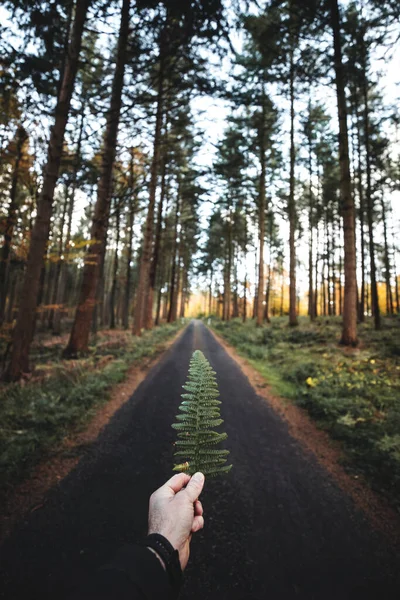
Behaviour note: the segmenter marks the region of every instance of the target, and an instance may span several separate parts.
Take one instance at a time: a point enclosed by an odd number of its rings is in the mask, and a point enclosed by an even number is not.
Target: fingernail
[[[203,483],[205,478],[202,472],[196,472],[193,476],[194,481],[201,483]]]

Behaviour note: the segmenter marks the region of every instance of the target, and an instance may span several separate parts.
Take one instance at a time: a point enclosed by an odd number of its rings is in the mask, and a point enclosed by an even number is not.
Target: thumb
[[[201,472],[196,472],[191,478],[189,482],[186,487],[186,491],[192,503],[196,501],[202,491],[204,485],[205,477]]]

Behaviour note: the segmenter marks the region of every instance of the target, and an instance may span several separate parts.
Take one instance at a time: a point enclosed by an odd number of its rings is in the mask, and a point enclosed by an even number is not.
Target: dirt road
[[[15,600],[26,599],[57,600],[92,569],[104,563],[121,543],[138,540],[146,532],[148,495],[170,476],[175,432],[170,426],[175,417],[191,354],[197,348],[202,350],[215,368],[221,393],[223,425],[229,436],[225,446],[231,450],[230,461],[235,466],[227,477],[208,481],[202,496],[205,513],[205,529],[194,537],[190,564],[186,573],[182,600],[314,600],[398,599],[400,595],[400,571],[398,558],[387,540],[373,530],[365,518],[316,461],[289,434],[286,425],[254,390],[237,365],[201,323],[194,321],[163,357],[86,453],[76,469],[49,495],[43,506],[29,515],[2,547],[0,557],[0,597]]]

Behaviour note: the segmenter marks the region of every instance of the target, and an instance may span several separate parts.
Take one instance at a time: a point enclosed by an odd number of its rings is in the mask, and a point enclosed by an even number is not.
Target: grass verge
[[[0,386],[0,492],[22,479],[49,449],[53,447],[73,430],[82,429],[91,418],[99,406],[107,401],[112,387],[123,380],[129,368],[147,358],[152,358],[164,350],[164,342],[175,335],[185,324],[180,321],[173,324],[160,326],[150,331],[145,332],[141,338],[134,337],[127,333],[120,332],[110,335],[100,332],[93,341],[89,355],[83,359],[74,361],[62,361],[53,358],[61,354],[61,347],[44,348],[41,363],[37,364],[31,381]],[[41,355],[36,352],[36,360]]]
[[[251,321],[244,324],[237,320],[226,322],[213,319],[210,326],[229,343],[265,378],[273,393],[306,409],[317,424],[335,438],[341,441],[345,456],[345,467],[354,473],[363,472],[373,488],[386,494],[400,508],[400,318],[385,319],[381,331],[375,332],[370,322],[360,325],[359,331],[361,344],[357,349],[348,349],[338,345],[341,327],[340,318],[318,319],[312,325],[307,318],[300,319],[300,327],[288,328],[286,319],[274,318],[270,324],[259,328]]]

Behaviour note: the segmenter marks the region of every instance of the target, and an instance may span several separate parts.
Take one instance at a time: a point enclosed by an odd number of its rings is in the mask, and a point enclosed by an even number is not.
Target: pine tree
[[[186,459],[186,461],[174,466],[174,471],[185,472],[191,475],[200,470],[207,477],[229,472],[233,465],[225,465],[229,451],[211,448],[227,438],[227,434],[215,432],[211,428],[220,426],[224,422],[220,417],[219,405],[222,403],[217,399],[219,395],[217,383],[215,377],[215,372],[201,351],[197,350],[193,354],[190,362],[188,380],[183,387],[188,393],[182,394],[183,401],[178,409],[182,412],[175,418],[179,421],[171,426],[178,431],[178,439],[176,443],[177,450],[174,455],[180,460]]]

